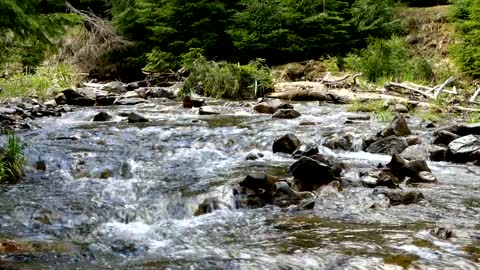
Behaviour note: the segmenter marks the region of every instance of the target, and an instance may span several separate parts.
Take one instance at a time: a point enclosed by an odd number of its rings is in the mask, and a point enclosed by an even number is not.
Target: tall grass
[[[66,88],[72,87],[78,84],[82,78],[79,74],[74,66],[66,63],[61,63],[54,65],[42,66],[38,67],[35,71],[19,72],[8,78],[0,78],[0,88],[2,89],[0,93],[0,98],[6,98],[34,96],[43,99],[45,99]]]
[[[23,147],[20,141],[16,136],[12,134],[8,134],[6,144],[1,148],[0,157],[0,182],[4,182],[13,183],[18,182],[24,174],[24,168],[26,161],[23,155]]]
[[[373,113],[375,118],[380,121],[383,122],[388,122],[394,119],[395,113],[387,108],[385,105],[383,100],[369,101],[362,101],[356,100],[350,104],[347,110],[350,112],[369,112]]]

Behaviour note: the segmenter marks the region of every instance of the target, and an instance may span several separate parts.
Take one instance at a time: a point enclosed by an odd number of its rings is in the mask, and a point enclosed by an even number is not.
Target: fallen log
[[[443,89],[449,84],[455,80],[455,78],[453,77],[451,77],[447,79],[443,84],[438,87],[436,87],[436,92],[435,90],[434,98],[435,100],[439,98],[440,94],[441,94]]]
[[[416,93],[432,99],[434,99],[434,96],[428,93],[404,84],[397,83],[391,82],[389,82],[384,85],[385,90],[395,92],[402,94],[403,94],[403,92],[398,90],[399,89],[404,89],[414,93]]]

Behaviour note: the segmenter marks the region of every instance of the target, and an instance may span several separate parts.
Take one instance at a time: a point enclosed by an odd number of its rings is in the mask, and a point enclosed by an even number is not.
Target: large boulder
[[[365,150],[366,152],[375,153],[390,154],[388,155],[398,154],[404,151],[408,146],[406,139],[402,137],[398,137],[394,135],[392,135],[374,142],[369,145],[368,146]]]
[[[262,102],[258,104],[253,107],[253,110],[259,113],[272,114],[276,112],[280,109],[293,109],[293,107],[291,104],[285,103],[280,100],[276,99],[272,99],[274,100],[269,100],[265,102]]]
[[[480,159],[480,136],[474,135],[468,135],[457,139],[449,143],[446,155],[446,160],[448,161],[462,163],[468,162],[475,161]]]
[[[108,92],[117,94],[121,94],[127,92],[127,89],[122,82],[117,81],[113,81],[102,86],[101,89],[102,90]]]
[[[292,154],[294,153],[296,149],[300,147],[302,143],[301,142],[294,134],[290,133],[285,135],[280,138],[275,140],[272,147],[273,153],[283,153]]]
[[[394,206],[401,205],[406,205],[410,204],[417,203],[424,199],[424,196],[422,192],[415,190],[405,190],[393,189],[379,188],[375,188],[373,192],[373,195],[384,195],[385,197],[389,199],[390,205]]]
[[[114,94],[105,94],[101,93],[103,94],[97,94],[96,97],[96,105],[101,106],[109,106],[113,105],[116,100],[118,96]]]
[[[433,144],[440,145],[447,145],[451,142],[459,138],[460,138],[460,136],[456,134],[446,130],[439,130],[441,131],[435,132],[435,138]]]
[[[336,180],[335,174],[331,167],[328,165],[316,160],[309,157],[301,157],[298,161],[291,165],[290,172],[294,178],[294,182],[299,191],[312,191],[335,180]]]
[[[274,113],[272,117],[274,118],[281,119],[294,119],[300,117],[301,115],[299,112],[293,109],[279,109]]]
[[[381,136],[386,137],[393,135],[398,136],[406,136],[411,135],[411,131],[403,115],[397,115],[392,121],[389,126],[384,131],[383,130]]]
[[[418,145],[413,145],[409,146],[401,153],[401,157],[405,159],[410,160],[425,159],[429,157],[432,148],[430,145],[420,144]]]
[[[90,91],[86,89],[67,89],[62,91],[63,96],[64,98],[61,97],[61,95],[57,95],[56,100],[56,102],[60,104],[64,103],[69,105],[86,106],[91,106],[95,105],[96,101],[95,100],[95,94],[92,95],[93,92],[90,93]]]

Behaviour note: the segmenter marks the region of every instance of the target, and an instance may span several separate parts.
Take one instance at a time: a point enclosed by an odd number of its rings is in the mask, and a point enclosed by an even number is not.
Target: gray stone
[[[409,110],[405,105],[401,104],[396,104],[394,108],[395,112],[402,113],[408,113]]]
[[[337,179],[331,167],[323,163],[309,157],[301,157],[298,161],[291,165],[290,172],[294,178],[294,182],[299,191],[313,191],[320,187],[327,184]]]
[[[274,118],[281,119],[294,119],[300,117],[301,115],[299,112],[293,109],[279,109],[274,113],[272,117]]]
[[[468,162],[475,161],[480,159],[480,136],[474,135],[468,135],[457,139],[453,141],[448,144],[448,149],[446,155],[446,159],[449,161],[463,163]]]
[[[388,137],[387,137],[370,144],[365,150],[366,151],[372,153],[380,153],[392,155],[394,154],[398,154],[402,152],[408,147],[408,143],[407,143],[405,138],[393,135]]]
[[[451,142],[459,138],[460,138],[460,136],[446,130],[442,130],[440,131],[435,133],[435,138],[433,143],[439,145],[447,145]]]
[[[274,141],[272,148],[273,153],[278,153],[278,152],[282,153],[293,154],[297,148],[298,148],[302,145],[301,144],[300,140],[294,135],[295,134],[289,133]]]
[[[381,194],[388,198],[390,203],[392,206],[413,204],[419,202],[425,198],[422,192],[415,190],[404,190],[394,189],[376,188],[373,192],[374,195],[379,195]]]
[[[399,136],[406,136],[411,135],[411,131],[409,128],[403,115],[397,115],[392,121],[388,127],[383,131],[381,135],[384,137],[387,137],[392,135]]]
[[[134,105],[143,103],[147,103],[148,101],[142,98],[118,98],[114,101],[114,105]]]
[[[106,112],[102,111],[98,113],[94,116],[93,121],[107,121],[111,119],[112,117],[111,115]]]
[[[285,103],[280,100],[276,99],[272,99],[274,100],[269,100],[265,102],[262,102],[258,104],[253,107],[253,110],[259,113],[272,114],[276,112],[280,109],[293,109],[293,107],[291,104]]]
[[[131,123],[144,122],[148,122],[148,119],[141,115],[137,113],[133,112],[129,114],[128,118],[128,122]]]

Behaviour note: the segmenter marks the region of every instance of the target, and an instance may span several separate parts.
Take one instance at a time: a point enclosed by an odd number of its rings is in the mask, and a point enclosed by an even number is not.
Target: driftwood
[[[351,87],[354,85],[358,85],[356,79],[364,74],[360,73],[357,73],[359,74],[353,74],[355,75],[348,74],[338,79],[332,80],[328,80],[324,78],[319,78],[313,79],[314,82],[318,82],[323,84],[329,87],[340,88],[346,88]],[[347,82],[347,80],[351,77],[353,81],[353,85]]]
[[[474,104],[478,104],[480,103],[476,102],[476,100],[478,96],[480,93],[480,87],[479,87],[472,96],[469,100],[469,102]]]
[[[384,85],[385,90],[399,93],[403,93],[402,90],[407,90],[412,93],[419,94],[423,96],[434,100],[438,99],[442,92],[452,94],[458,94],[455,87],[454,87],[452,91],[445,90],[444,88],[455,80],[454,77],[449,77],[445,82],[438,86],[432,88],[411,83],[405,83],[401,84],[399,83],[389,82]]]

